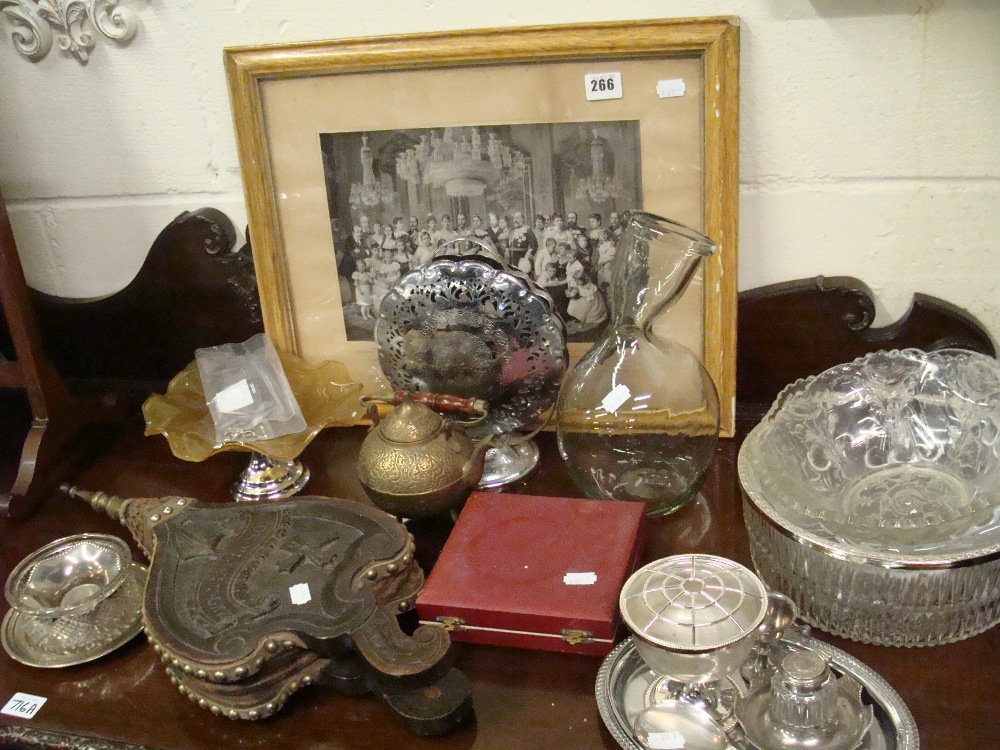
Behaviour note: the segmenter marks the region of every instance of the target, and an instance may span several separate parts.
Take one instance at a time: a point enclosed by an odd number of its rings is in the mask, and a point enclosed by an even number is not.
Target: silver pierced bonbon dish
[[[481,487],[503,485],[526,475],[538,460],[538,448],[517,433],[538,429],[555,403],[560,381],[568,365],[565,326],[554,309],[551,297],[524,275],[488,258],[477,256],[443,256],[405,274],[382,301],[375,330],[381,368],[394,389],[416,392],[429,392],[484,399],[488,406],[488,418],[466,430],[473,441],[494,435],[494,447],[488,451]]]

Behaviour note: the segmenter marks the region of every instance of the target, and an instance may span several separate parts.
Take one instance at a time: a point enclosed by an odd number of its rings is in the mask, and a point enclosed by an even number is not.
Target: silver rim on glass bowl
[[[754,565],[766,584],[794,599],[803,620],[842,637],[883,645],[912,647],[949,643],[981,633],[1000,622],[1000,363],[983,355],[953,351],[928,354],[915,350],[877,352],[789,385],[740,448],[738,470],[744,498],[744,516]]]

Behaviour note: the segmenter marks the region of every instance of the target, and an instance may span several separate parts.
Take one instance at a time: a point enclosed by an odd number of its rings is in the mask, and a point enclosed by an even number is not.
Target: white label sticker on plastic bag
[[[618,99],[623,97],[621,72],[616,72],[587,74],[584,76],[586,97],[587,101]]]
[[[305,604],[311,601],[311,594],[309,586],[307,583],[300,583],[292,586],[289,589],[292,604],[299,605]]]
[[[658,81],[656,90],[659,98],[671,98],[683,96],[686,92],[686,86],[683,79],[667,79]]]
[[[615,413],[631,396],[631,392],[627,385],[623,383],[619,383],[603,399],[601,405],[608,413]]]
[[[247,381],[244,379],[226,388],[217,394],[215,398],[216,406],[219,411],[226,412],[232,412],[237,411],[253,403],[254,399]]]
[[[0,708],[0,714],[4,714],[27,719],[33,718],[40,708],[47,700],[47,698],[19,692],[16,692],[13,696],[1,710]]]
[[[565,585],[592,585],[596,583],[597,579],[596,573],[592,572],[573,572],[564,574],[563,581]]]
[[[649,733],[647,742],[648,746],[654,750],[682,750],[685,746],[685,741],[682,733],[675,731],[665,732]]]

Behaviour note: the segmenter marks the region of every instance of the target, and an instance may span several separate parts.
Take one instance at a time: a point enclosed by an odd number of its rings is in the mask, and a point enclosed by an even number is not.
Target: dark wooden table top
[[[572,748],[576,750],[618,747],[601,722],[593,691],[600,658],[456,644],[456,662],[470,680],[477,721],[444,738],[422,738],[409,735],[373,698],[349,698],[315,686],[298,692],[278,715],[262,722],[232,722],[196,708],[172,687],[151,647],[140,637],[114,653],[88,664],[53,671],[26,667],[0,652],[0,704],[17,691],[47,697],[47,703],[31,721],[2,717],[0,747],[112,748],[134,746],[182,750],[230,748],[313,749],[394,748]],[[1000,693],[994,685],[1000,662],[1000,627],[956,644],[924,649],[894,649],[850,642],[816,631],[812,634],[848,652],[879,672],[900,693],[916,719],[923,746],[935,750],[995,750],[1000,747]],[[94,432],[82,466],[72,475],[73,484],[126,496],[181,495],[222,502],[247,456],[239,454],[219,455],[197,465],[174,459],[162,438],[144,438],[137,429]],[[751,564],[735,472],[739,440],[721,440],[718,458],[700,498],[671,517],[652,521],[644,560],[685,552],[710,552]],[[52,494],[25,522],[0,521],[0,572],[4,577],[23,556],[56,537],[87,531],[129,536],[122,527],[77,501]],[[303,455],[313,474],[307,493],[365,500],[353,468],[363,431],[359,429],[327,430]],[[536,474],[509,491],[547,495],[576,495],[549,434],[540,436],[543,460]]]

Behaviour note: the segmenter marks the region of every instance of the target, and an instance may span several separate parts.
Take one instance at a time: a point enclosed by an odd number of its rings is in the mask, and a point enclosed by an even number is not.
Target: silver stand
[[[305,486],[310,476],[309,470],[300,461],[282,462],[273,460],[262,454],[254,452],[247,467],[233,488],[231,493],[234,500],[238,502],[253,502],[282,500],[293,496]]]

